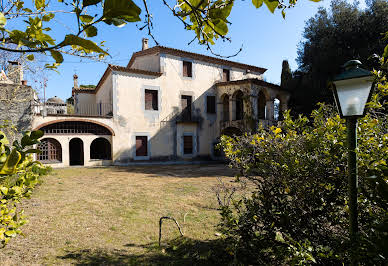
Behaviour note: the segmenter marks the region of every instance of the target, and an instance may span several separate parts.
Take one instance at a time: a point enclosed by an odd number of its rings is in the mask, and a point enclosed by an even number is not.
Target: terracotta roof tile
[[[267,69],[259,67],[241,63],[227,60],[209,56],[177,49],[161,46],[156,46],[151,48],[133,53],[133,54],[127,66],[129,68],[131,67],[137,57],[147,55],[161,53],[169,54],[194,59],[201,61],[207,62],[224,66],[229,66],[261,73],[264,73]]]

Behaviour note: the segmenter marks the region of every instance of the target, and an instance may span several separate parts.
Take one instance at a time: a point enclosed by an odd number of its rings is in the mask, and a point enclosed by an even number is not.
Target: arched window
[[[111,160],[111,145],[109,141],[107,139],[103,138],[98,138],[92,141],[90,148],[90,159],[94,159]]]
[[[38,154],[38,160],[44,163],[57,163],[62,162],[62,149],[61,145],[56,139],[50,138],[44,138],[46,139],[42,139],[40,144],[38,145],[38,149],[42,152]]]
[[[79,138],[74,138],[70,140],[69,145],[69,153],[70,165],[84,165],[84,154],[83,141]]]
[[[235,120],[242,120],[244,115],[243,97],[243,94],[240,90],[236,92],[234,97],[235,99]]]
[[[222,99],[223,109],[223,121],[229,121],[229,96],[225,94]]]
[[[263,92],[261,90],[258,95],[257,103],[258,113],[258,119],[265,119],[266,105],[266,98]]]
[[[281,120],[282,120],[282,116],[280,108],[280,100],[277,98],[275,98],[274,101],[274,120],[278,121]]]

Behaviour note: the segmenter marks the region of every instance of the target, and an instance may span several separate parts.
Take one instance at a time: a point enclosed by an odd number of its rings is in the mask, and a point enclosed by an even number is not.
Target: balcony
[[[268,120],[264,119],[254,120],[254,124],[251,124],[251,122],[245,119],[240,119],[242,120],[234,120],[220,121],[220,130],[221,132],[225,130],[227,128],[236,128],[240,130],[243,132],[252,130],[252,126],[256,129],[258,124],[259,124],[263,126],[266,130],[272,126],[276,126],[277,125],[279,121],[273,120]]]
[[[195,116],[190,112],[185,110],[181,112],[181,113],[177,115],[175,119],[176,123],[199,123],[200,121],[200,117]]]
[[[88,104],[80,104],[73,106],[74,105],[58,104],[54,104],[52,103],[44,105],[43,103],[38,103],[32,106],[33,113],[36,115],[49,116],[68,116],[91,117],[108,117],[108,118],[113,116],[113,111],[112,104],[108,103]]]

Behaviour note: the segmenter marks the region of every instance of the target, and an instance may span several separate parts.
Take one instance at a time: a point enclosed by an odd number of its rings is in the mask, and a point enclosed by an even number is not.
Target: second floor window
[[[158,91],[156,90],[147,90],[146,88],[145,93],[145,110],[158,110]]]
[[[225,81],[230,81],[230,70],[228,69],[223,69],[223,74],[222,81],[227,82]]]
[[[207,96],[206,101],[207,101],[206,105],[207,103],[207,113],[210,114],[215,114],[216,112],[216,97],[214,96]]]
[[[187,61],[183,61],[183,76],[186,77],[192,77],[192,62]]]
[[[190,121],[191,119],[191,114],[192,100],[192,96],[186,95],[182,95],[181,98],[182,115],[182,119]]]

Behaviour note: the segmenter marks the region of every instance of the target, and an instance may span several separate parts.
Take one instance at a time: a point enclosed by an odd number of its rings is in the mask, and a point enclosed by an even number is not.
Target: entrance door
[[[84,165],[84,155],[83,142],[81,139],[77,138],[73,138],[72,140],[71,138],[69,145],[70,165]]]

